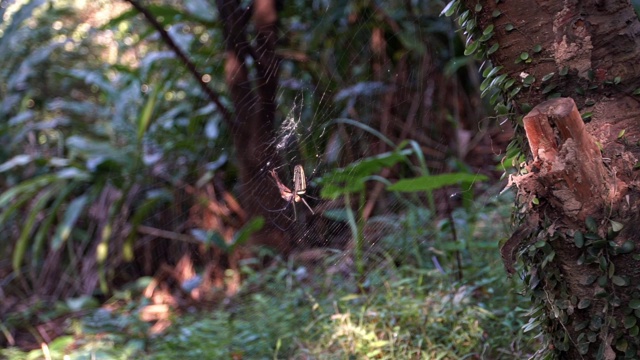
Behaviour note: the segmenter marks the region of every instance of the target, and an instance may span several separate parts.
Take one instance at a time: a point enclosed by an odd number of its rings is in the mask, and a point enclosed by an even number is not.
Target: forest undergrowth
[[[477,202],[469,209],[455,209],[449,219],[436,219],[424,208],[408,209],[404,215],[370,219],[369,222],[393,224],[385,236],[366,250],[366,275],[363,281],[357,281],[350,252],[323,250],[318,262],[297,261],[295,256],[274,259],[269,267],[259,272],[243,267],[245,280],[239,293],[209,309],[171,311],[168,319],[170,326],[160,332],[154,332],[154,321],[145,321],[142,310],[150,301],[143,296],[144,279],[118,293],[103,306],[83,311],[81,316],[66,319],[67,333],[37,349],[27,352],[12,348],[0,351],[0,357],[8,359],[130,359],[137,358],[160,359],[504,359],[527,358],[536,348],[535,332],[523,333],[522,326],[527,320],[527,300],[520,295],[519,280],[507,278],[498,252],[498,242],[508,234],[511,196],[493,197]],[[457,242],[452,242],[450,218],[456,228]]]

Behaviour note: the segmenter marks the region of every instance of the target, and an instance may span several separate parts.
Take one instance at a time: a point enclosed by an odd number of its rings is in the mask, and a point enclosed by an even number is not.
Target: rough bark
[[[265,227],[253,237],[255,243],[271,246],[285,253],[291,249],[283,232],[273,225],[277,220],[267,209],[276,207],[274,201],[280,198],[276,188],[268,177],[268,169],[262,169],[267,163],[271,169],[281,164],[274,147],[275,127],[274,119],[276,110],[275,98],[277,90],[279,61],[275,54],[278,15],[275,0],[256,0],[251,8],[241,7],[238,0],[217,0],[217,6],[223,23],[226,51],[225,69],[226,81],[235,111],[230,125],[237,154],[241,187],[240,192],[242,204],[252,216],[260,215],[266,218]],[[256,47],[250,45],[246,32],[247,26],[253,18],[256,34]],[[256,75],[251,79],[246,61],[249,57],[254,60]]]
[[[504,92],[509,98],[508,108],[515,119],[533,108],[516,126],[524,128],[529,146],[529,160],[524,171],[511,179],[511,185],[516,185],[519,198],[518,209],[519,227],[501,249],[508,271],[513,272],[516,258],[525,262],[524,278],[530,290],[535,309],[534,315],[549,340],[548,348],[562,358],[579,359],[639,358],[638,324],[640,301],[640,269],[637,251],[640,247],[639,188],[637,165],[640,154],[640,103],[633,93],[640,84],[640,22],[628,1],[489,1],[463,1],[462,11],[469,9],[474,23],[466,29],[472,36],[469,45],[483,38],[484,56],[492,45],[498,44],[497,50],[487,55],[494,66],[502,66],[499,73],[516,80],[512,88]],[[567,97],[546,101],[550,95]]]

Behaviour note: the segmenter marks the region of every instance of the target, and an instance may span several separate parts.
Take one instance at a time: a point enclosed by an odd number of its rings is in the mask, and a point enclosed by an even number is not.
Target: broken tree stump
[[[572,217],[576,220],[583,220],[589,215],[600,209],[607,194],[606,172],[600,150],[594,138],[586,131],[584,122],[572,98],[556,98],[539,104],[524,117],[523,121],[526,134],[534,159],[534,166],[540,170],[534,177],[536,181],[545,186],[544,190],[536,196],[541,199],[547,199],[557,207],[561,207],[566,215]]]
[[[607,198],[607,174],[600,151],[595,139],[586,131],[584,122],[572,98],[556,98],[542,103],[531,110],[523,119],[526,134],[534,160],[528,164],[526,174],[512,177],[510,184],[516,186],[520,204],[524,207],[521,212],[526,219],[500,249],[508,272],[513,274],[516,252],[528,243],[531,234],[541,227],[540,221],[543,217],[536,208],[537,204],[547,203],[554,209],[555,215],[547,214],[558,219],[562,218],[564,223],[583,223],[588,216],[592,216],[601,211]]]

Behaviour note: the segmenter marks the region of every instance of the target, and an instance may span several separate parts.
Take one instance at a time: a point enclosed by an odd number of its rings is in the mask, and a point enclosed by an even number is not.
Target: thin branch
[[[157,30],[161,37],[186,67],[199,84],[201,88],[207,95],[210,100],[215,104],[222,115],[226,123],[231,126],[233,125],[233,118],[231,113],[222,103],[219,94],[209,87],[203,80],[203,74],[198,71],[195,65],[177,45],[168,33],[164,28],[147,9],[134,0],[123,0],[128,2],[145,17],[148,22]]]

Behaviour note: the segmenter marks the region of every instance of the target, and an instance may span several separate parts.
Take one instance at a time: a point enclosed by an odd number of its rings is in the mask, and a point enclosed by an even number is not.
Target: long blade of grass
[[[54,250],[58,250],[64,242],[68,239],[75,224],[82,212],[86,204],[88,199],[88,195],[84,195],[75,199],[70,203],[65,212],[62,222],[58,226],[52,242],[52,247]]]
[[[14,271],[18,272],[23,263],[25,254],[29,244],[30,235],[33,233],[37,217],[40,215],[42,210],[48,202],[51,197],[58,191],[58,187],[52,186],[41,193],[37,200],[36,200],[25,221],[22,225],[22,230],[15,246],[12,258],[12,266]]]
[[[58,219],[58,211],[61,206],[74,189],[78,188],[79,182],[74,182],[69,183],[64,186],[52,204],[48,207],[48,213],[45,219],[39,227],[34,239],[34,244],[32,248],[33,252],[33,258],[36,260],[40,260],[43,248],[45,237],[50,234],[50,230],[55,220]]]

